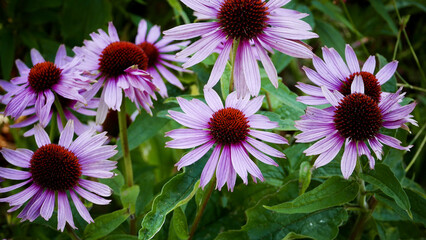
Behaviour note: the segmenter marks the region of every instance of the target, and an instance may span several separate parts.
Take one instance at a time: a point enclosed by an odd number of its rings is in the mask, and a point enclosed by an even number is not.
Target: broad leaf
[[[186,216],[181,207],[177,207],[173,212],[173,214],[171,222],[171,227],[178,238],[183,240],[184,239],[188,239],[189,236],[188,227]]]
[[[367,182],[372,184],[377,187],[385,194],[394,199],[398,206],[405,210],[412,219],[412,215],[410,210],[411,206],[407,195],[403,189],[400,183],[388,166],[379,163],[375,165],[375,170],[369,170],[365,172],[360,174],[360,177]]]
[[[370,2],[372,6],[375,10],[386,22],[394,35],[395,35],[399,32],[398,31],[394,23],[394,22],[388,13],[386,8],[382,0],[370,0]]]
[[[136,209],[136,201],[138,197],[140,190],[139,186],[138,185],[134,185],[130,187],[125,187],[121,190],[121,194],[120,196],[123,207],[123,208],[127,208],[130,209],[130,213],[133,214],[135,213]]]
[[[88,225],[85,230],[84,233],[84,239],[98,239],[108,235],[110,233],[123,223],[130,216],[130,212],[126,209],[122,209],[97,217],[94,221],[94,223]]]
[[[357,196],[359,187],[357,183],[353,181],[349,181],[338,177],[332,177],[312,190],[303,194],[292,201],[283,203],[273,206],[265,206],[265,208],[281,213],[291,214],[298,213],[309,213],[334,206],[338,206],[353,200]]]
[[[316,27],[315,31],[319,36],[320,41],[326,46],[335,48],[336,50],[340,55],[340,56],[344,56],[345,49],[345,45],[346,43],[339,31],[333,27],[333,26],[326,22],[316,19]]]
[[[288,201],[297,196],[298,190],[298,185],[296,181],[288,183],[279,189],[279,191],[267,196],[254,207],[246,210],[247,220],[247,224],[243,226],[241,230],[232,230],[221,233],[216,239],[281,239],[285,237],[290,233],[303,235],[320,240],[325,239],[332,239],[336,237],[338,232],[338,228],[348,217],[347,212],[342,208],[333,208],[306,214],[280,214],[266,209],[261,206],[266,205],[273,205],[283,201]]]
[[[197,182],[200,177],[203,168],[207,158],[206,155],[193,165],[186,167],[185,172],[178,174],[171,179],[164,185],[160,194],[154,199],[151,211],[146,214],[142,222],[142,227],[139,232],[139,239],[151,239],[161,228],[166,218],[167,214],[176,208],[188,202],[194,195],[198,188]]]

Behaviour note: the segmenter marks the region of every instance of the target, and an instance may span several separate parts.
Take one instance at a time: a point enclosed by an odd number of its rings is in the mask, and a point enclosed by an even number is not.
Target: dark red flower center
[[[57,84],[60,79],[62,70],[57,67],[54,63],[46,61],[46,62],[39,63],[33,66],[30,71],[29,73],[28,80],[30,87],[36,92],[42,92],[45,90],[50,89],[53,85]]]
[[[56,191],[63,191],[68,190],[76,186],[81,175],[81,166],[77,157],[70,151],[62,146],[54,144],[49,144],[41,147],[34,153],[30,162],[30,172],[35,183],[41,187]]]
[[[269,15],[268,9],[269,8],[265,7],[266,2],[259,0],[225,0],[222,4],[217,17],[221,26],[223,30],[229,38],[236,39],[248,40],[253,38],[260,34],[266,28],[268,24],[266,22],[268,19],[267,15]]]
[[[159,58],[159,52],[156,46],[148,42],[144,42],[138,45],[144,51],[148,58],[148,67],[153,67],[158,62]]]
[[[246,139],[249,131],[248,121],[243,112],[237,109],[232,108],[228,107],[220,110],[214,113],[210,120],[209,124],[211,132],[210,131],[211,136],[217,141],[215,142],[226,145],[238,143]]]
[[[100,68],[101,73],[109,77],[116,77],[120,75],[124,74],[124,70],[134,65],[137,65],[139,69],[146,70],[148,65],[148,57],[141,48],[134,44],[129,42],[119,41],[121,42],[115,42],[110,44],[103,50],[99,60]]]
[[[344,97],[335,111],[334,120],[334,125],[342,137],[351,139],[357,141],[363,141],[374,137],[382,126],[382,114],[376,102],[370,97],[364,94],[359,93],[355,93]]]
[[[117,111],[109,110],[109,111],[103,124],[102,123],[102,127],[103,131],[106,131],[108,136],[115,138],[117,138],[119,135],[119,130],[118,113]],[[127,126],[131,126],[130,125],[132,121],[130,117],[126,113],[126,120]]]
[[[377,103],[380,101],[381,87],[376,77],[372,74],[368,72],[361,71],[356,73],[351,74],[341,86],[340,91],[342,94],[346,96],[351,94],[351,85],[353,81],[355,76],[361,76],[363,80],[364,84],[365,94],[370,97]]]

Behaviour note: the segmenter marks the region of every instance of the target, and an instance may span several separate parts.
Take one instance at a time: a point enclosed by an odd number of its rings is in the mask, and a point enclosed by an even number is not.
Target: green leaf
[[[354,32],[358,32],[346,18],[341,11],[342,10],[330,1],[321,1],[315,0],[313,1],[312,2],[312,6],[316,8],[322,12],[328,17],[332,18],[333,19],[337,22],[342,23]],[[321,34],[315,29],[315,30],[321,37]],[[340,31],[338,35],[335,36],[341,36],[341,35]],[[318,24],[318,20],[316,23]]]
[[[385,6],[382,1],[383,0],[370,0],[370,2],[372,6],[379,15],[386,21],[392,32],[395,36],[398,32],[398,31],[393,21],[387,11]]]
[[[372,184],[377,187],[385,194],[394,199],[398,206],[405,210],[412,219],[412,214],[410,210],[411,206],[407,195],[403,189],[400,183],[388,166],[378,163],[377,163],[374,170],[369,170],[365,172],[360,174],[360,177],[367,182]]]
[[[134,185],[130,187],[128,187],[126,186],[122,188],[120,197],[122,202],[123,208],[127,208],[130,209],[130,213],[133,214],[135,213],[136,209],[136,201],[138,197],[140,190],[139,186],[138,185]]]
[[[2,30],[0,26],[0,49],[1,55],[0,53],[1,73],[3,74],[0,78],[1,79],[9,80],[11,71],[13,66],[14,60],[15,43],[12,31],[10,31],[4,27]]]
[[[232,68],[230,63],[228,61],[227,63],[224,72],[221,77],[220,82],[222,97],[224,99],[226,99],[229,93],[229,86],[231,74],[231,68]]]
[[[287,110],[292,112],[292,114],[296,114],[297,115],[292,117],[300,118],[301,115],[303,115],[306,108],[306,105],[297,101],[296,98],[297,98],[297,94],[296,94],[287,88],[289,87],[285,86],[282,82],[279,82],[278,88],[276,88],[270,83],[269,79],[265,78],[262,78],[262,88],[265,92],[269,93],[270,96],[275,98],[281,105],[281,106],[286,108]]]
[[[271,55],[271,59],[273,63],[276,68],[278,74],[282,72],[290,63],[294,58],[278,51],[274,51],[274,54]]]
[[[124,179],[123,175],[118,169],[114,169],[113,172],[117,175],[112,178],[100,178],[99,181],[100,182],[107,185],[112,189],[114,194],[119,195],[122,187],[123,187],[124,183]]]
[[[298,185],[297,181],[293,181],[286,184],[272,194],[266,196],[255,206],[246,210],[247,222],[240,230],[227,231],[220,234],[216,239],[281,239],[291,232],[307,236],[312,238],[321,240],[326,239],[334,239],[337,235],[339,226],[346,221],[348,216],[346,211],[342,208],[332,208],[311,213],[303,214],[282,214],[271,211],[269,211],[261,206],[266,205],[273,205],[283,201],[289,201],[298,195]]]
[[[188,227],[186,216],[181,207],[177,207],[173,212],[172,220],[171,221],[171,225],[175,233],[178,238],[184,240],[184,239],[188,239],[189,236]]]
[[[312,167],[310,163],[311,162],[305,161],[300,165],[299,174],[299,188],[300,186],[299,195],[300,195],[304,194],[310,184],[312,175]]]
[[[75,0],[71,1],[64,1],[63,9],[60,15],[61,34],[66,41],[67,45],[81,45],[81,40],[88,38],[90,33],[95,31],[99,28],[106,28],[108,21],[112,20],[112,13],[111,15],[112,7],[110,1],[106,0],[93,0],[89,1],[83,0]]]
[[[179,1],[177,0],[167,0],[167,1],[172,8],[181,16],[185,23],[189,23],[189,21],[188,17],[182,8],[182,7]]]
[[[108,235],[110,233],[123,223],[130,215],[130,214],[127,209],[122,209],[97,217],[94,221],[94,223],[88,225],[84,231],[84,239],[90,240],[91,239],[98,239]]]
[[[299,234],[292,232],[288,233],[282,240],[286,240],[299,239],[310,239],[308,238],[313,239],[310,237],[305,235]]]
[[[145,141],[149,139],[158,133],[170,120],[165,118],[157,117],[150,117],[147,113],[143,112],[143,113],[139,114],[135,120],[128,129],[128,133],[129,151],[133,150]],[[123,155],[121,147],[121,142],[119,139],[117,142],[117,147],[118,153],[114,157],[115,161],[116,160],[120,159]]]
[[[337,30],[331,25],[326,22],[322,21],[323,20],[316,19],[316,27],[315,31],[319,36],[320,41],[326,46],[335,48],[340,55],[344,56],[345,49],[345,45],[346,43],[341,34],[338,30]]]
[[[267,116],[270,120],[271,121],[276,122],[280,125],[279,126],[278,128],[274,128],[274,130],[285,131],[297,131],[298,129],[294,127],[294,120],[284,118],[278,114],[274,112],[264,111],[260,111],[256,113],[259,114],[261,114]]]
[[[152,239],[156,233],[160,230],[165,221],[167,214],[176,208],[188,202],[195,194],[198,188],[198,181],[204,165],[207,160],[207,156],[205,156],[192,165],[185,168],[185,172],[179,174],[170,179],[163,187],[161,193],[154,199],[151,211],[146,214],[142,222],[142,227],[139,232],[139,239]]]
[[[110,235],[106,236],[108,237],[103,238],[103,240],[136,240],[138,239],[137,236],[125,234],[112,234]]]
[[[386,83],[381,86],[382,91],[385,92],[395,92],[397,89],[397,82],[394,74]],[[379,69],[380,69],[385,66],[388,62],[386,59],[386,58],[379,54],[376,54],[377,59],[378,57],[379,63]]]
[[[310,191],[303,194],[292,201],[283,203],[273,206],[265,206],[265,208],[281,213],[291,214],[298,213],[308,213],[323,209],[329,208],[334,206],[338,206],[348,202],[352,200],[357,196],[359,187],[357,183],[353,181],[349,181],[338,177],[332,177],[314,189]]]

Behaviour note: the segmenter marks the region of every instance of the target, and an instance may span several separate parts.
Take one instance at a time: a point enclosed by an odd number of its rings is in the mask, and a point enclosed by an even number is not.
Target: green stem
[[[119,129],[119,135],[120,137],[123,154],[125,173],[125,177],[126,183],[129,187],[133,186],[133,172],[131,158],[130,154],[128,141],[127,130],[126,111],[125,102],[124,100],[121,105],[121,109],[118,113]]]
[[[51,121],[50,130],[49,137],[52,143],[53,141],[54,143],[53,139],[54,140],[56,130],[57,126],[56,127],[57,120],[52,118]]]
[[[404,28],[402,28],[403,33],[409,47],[415,61],[417,66],[419,69],[421,75],[424,81],[425,79],[426,81],[426,76],[421,66],[417,56],[415,52],[413,47],[412,46],[411,41],[410,41],[407,33],[404,26]],[[397,1],[393,0],[393,4],[399,21],[401,23],[403,22],[396,4],[396,2]]]
[[[409,164],[405,169],[405,172],[408,172],[411,167],[413,166],[420,154],[423,149],[423,148],[426,143],[426,134],[425,137],[424,137],[422,142],[418,148],[418,149],[415,154],[413,158]],[[422,127],[423,130],[426,125],[426,124]]]
[[[415,86],[408,84],[397,84],[397,86],[401,87],[401,86],[405,88],[407,88],[418,91],[425,92],[426,92],[426,89]]]
[[[355,177],[359,185],[359,192],[357,197],[357,201],[359,206],[361,210],[357,218],[356,223],[353,228],[350,237],[351,240],[360,239],[360,238],[362,234],[368,210],[368,206],[366,202],[366,193],[365,184],[364,180],[359,176],[362,172],[362,168],[360,160],[358,154],[358,142],[357,144],[357,157],[355,171]]]
[[[404,28],[405,28],[404,23],[402,23],[400,28],[398,32],[397,39],[397,41],[396,41],[393,55],[392,60],[395,60],[396,58],[396,56],[399,44],[400,44],[400,39],[403,27]]]
[[[272,104],[270,98],[269,92],[265,92],[266,100],[267,100],[268,110],[272,112],[273,111]]]
[[[62,106],[59,100],[59,98],[55,92],[55,99],[54,103],[57,111],[60,117],[62,125],[62,127],[66,127],[65,126],[67,122]],[[54,121],[57,119],[53,119],[50,121]]]
[[[133,178],[133,173],[132,164],[129,147],[128,140],[127,129],[126,110],[125,101],[123,100],[122,102],[120,111],[118,113],[119,129],[119,133],[123,154],[124,164],[125,172],[124,170],[125,179],[127,186],[130,187],[134,185]],[[130,234],[135,235],[136,233],[136,219],[133,213],[130,217]]]
[[[231,93],[234,89],[234,71],[236,55],[238,48],[238,47],[240,40],[238,39],[234,39],[232,48],[231,57],[231,73],[229,85],[229,93]]]
[[[67,223],[66,225],[66,229],[71,239],[76,240],[81,240],[80,236],[79,238],[78,235],[75,233],[74,229],[72,229]]]
[[[201,205],[197,212],[196,216],[193,223],[191,227],[190,234],[188,240],[191,240],[194,236],[195,232],[200,221],[204,211],[206,207],[212,193],[216,184],[215,177],[213,177],[213,179],[202,200]]]

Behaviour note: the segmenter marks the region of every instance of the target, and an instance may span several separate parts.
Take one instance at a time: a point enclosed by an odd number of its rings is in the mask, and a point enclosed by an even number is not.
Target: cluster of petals
[[[237,174],[241,177],[244,183],[248,183],[247,176],[247,172],[252,175],[255,182],[257,178],[263,181],[264,179],[262,173],[256,164],[250,159],[249,154],[266,164],[277,166],[279,165],[269,156],[284,158],[285,154],[258,140],[279,144],[288,144],[288,140],[277,134],[255,129],[272,129],[278,127],[277,122],[271,122],[265,115],[255,114],[260,108],[263,100],[263,95],[250,100],[249,94],[242,98],[237,98],[237,93],[234,92],[228,95],[224,106],[220,97],[213,89],[205,89],[204,94],[207,104],[200,100],[196,99],[188,100],[181,98],[177,98],[180,106],[183,112],[169,111],[170,117],[189,129],[175,129],[165,134],[174,139],[166,143],[166,147],[184,149],[196,147],[181,158],[176,165],[178,169],[192,164],[197,161],[209,151],[213,147],[213,151],[203,170],[200,181],[200,187],[206,186],[216,171],[216,188],[221,189],[227,182],[228,189],[232,191],[235,185],[236,178]],[[230,144],[219,143],[212,134],[210,121],[211,123],[214,114],[225,109],[233,109],[241,112],[247,120],[248,129],[247,136],[242,140],[238,142]]]
[[[149,61],[147,71],[152,77],[152,81],[159,89],[159,94],[163,97],[167,97],[168,95],[166,86],[163,80],[163,78],[173,85],[183,90],[184,88],[180,81],[173,73],[168,70],[168,68],[181,72],[192,72],[170,63],[170,61],[177,62],[182,62],[186,60],[176,58],[174,52],[180,50],[188,45],[189,41],[173,43],[173,39],[161,39],[161,30],[159,26],[155,25],[151,27],[149,31],[145,20],[140,20],[138,28],[138,33],[135,40],[135,44],[139,46],[145,46],[144,49],[148,48],[149,51],[144,51],[148,55]]]
[[[58,50],[55,59],[53,68],[59,73],[57,81],[50,86],[43,82],[47,80],[42,78],[52,73],[48,70],[42,68],[48,64],[53,64],[45,60],[39,52],[35,49],[31,49],[31,59],[34,66],[42,66],[41,70],[29,68],[20,59],[16,60],[16,65],[19,72],[20,76],[13,78],[10,82],[6,81],[0,81],[0,86],[8,92],[2,98],[2,103],[7,105],[4,112],[5,116],[11,116],[15,118],[22,116],[34,115],[21,124],[13,127],[26,126],[39,121],[42,126],[46,126],[49,122],[52,116],[52,106],[55,100],[55,95],[70,101],[79,102],[83,104],[87,104],[86,100],[80,93],[90,88],[90,83],[88,79],[82,75],[82,71],[78,70],[78,66],[82,63],[82,59],[78,57],[72,58],[67,56],[65,46],[61,45]],[[30,79],[32,70],[34,71],[32,76],[36,75],[36,79],[32,78],[31,80],[36,82],[31,85]],[[43,85],[38,89],[33,89],[34,84]],[[73,118],[71,113],[68,118]]]
[[[351,46],[347,44],[345,50],[345,55],[346,63],[334,48],[323,47],[322,50],[324,61],[317,56],[314,56],[312,60],[315,70],[307,67],[302,67],[307,76],[316,86],[299,82],[296,86],[297,87],[309,96],[299,96],[297,100],[308,105],[316,105],[329,104],[323,93],[320,86],[324,86],[331,91],[341,91],[344,86],[351,77],[359,75],[362,73],[371,74],[375,81],[379,87],[386,83],[394,74],[398,65],[398,61],[395,60],[385,65],[375,74],[376,63],[375,56],[370,56],[361,68],[360,67],[357,56]],[[348,85],[348,90],[350,86]]]
[[[300,40],[315,38],[319,36],[311,31],[310,25],[300,19],[309,15],[281,7],[291,1],[289,0],[252,1],[246,3],[248,7],[247,12],[252,11],[256,14],[264,16],[255,24],[264,26],[262,30],[258,30],[248,37],[240,37],[236,39],[228,33],[220,19],[220,13],[227,14],[227,8],[229,4],[239,4],[232,0],[199,1],[195,0],[182,0],[182,2],[195,11],[194,14],[198,20],[206,20],[208,21],[187,24],[179,26],[164,32],[166,38],[177,40],[183,40],[200,37],[201,38],[177,54],[179,58],[192,56],[183,65],[184,69],[190,67],[202,61],[212,53],[220,49],[218,58],[213,68],[206,87],[210,88],[217,84],[225,68],[234,44],[238,43],[234,65],[234,85],[239,97],[244,96],[249,92],[253,96],[257,96],[261,86],[259,67],[255,56],[259,58],[272,84],[277,88],[278,84],[277,72],[267,52],[275,49],[288,55],[300,58],[311,58],[313,54],[310,48]],[[236,22],[229,23],[236,29],[250,19],[235,19]],[[242,29],[238,31],[249,31],[249,29]],[[257,12],[261,8],[261,12]]]
[[[357,156],[365,155],[369,160],[369,165],[373,170],[375,161],[369,148],[369,146],[379,160],[383,153],[383,145],[387,145],[394,148],[402,150],[409,150],[412,146],[403,147],[398,139],[378,132],[373,136],[363,141],[357,141],[353,139],[343,137],[336,127],[335,117],[337,108],[342,104],[342,100],[346,97],[335,89],[332,93],[327,87],[322,86],[321,89],[325,98],[331,107],[323,109],[308,107],[305,114],[296,122],[295,127],[303,132],[296,136],[297,142],[307,143],[317,141],[317,142],[303,152],[308,156],[313,155],[319,155],[314,164],[316,168],[326,165],[333,160],[343,146],[345,147],[341,161],[341,171],[345,179],[350,177],[356,165],[357,160]],[[407,121],[417,126],[416,121],[412,119],[413,115],[409,115],[417,104],[413,103],[402,106],[399,104],[404,96],[400,89],[395,93],[389,93],[384,96],[377,105],[381,115],[381,127],[389,129],[394,129],[402,127],[406,128]],[[352,83],[351,88],[351,94],[359,93],[364,94],[365,88],[361,76],[357,76]],[[355,131],[364,131],[361,129],[352,129]]]
[[[7,187],[0,188],[0,193],[8,192],[25,186],[25,189],[15,194],[4,198],[0,198],[0,202],[7,202],[12,208],[7,212],[12,212],[24,206],[23,210],[19,213],[18,217],[23,221],[28,220],[32,222],[39,216],[49,221],[57,204],[58,230],[63,231],[67,221],[71,227],[76,228],[74,223],[69,200],[67,194],[69,194],[76,209],[83,219],[89,223],[94,221],[88,211],[80,199],[79,196],[93,203],[103,205],[107,204],[111,201],[103,198],[111,195],[111,190],[107,185],[87,179],[86,177],[97,178],[111,178],[115,174],[110,171],[116,168],[116,162],[107,160],[116,154],[115,146],[103,145],[107,139],[105,132],[100,134],[95,134],[95,130],[91,129],[85,132],[73,141],[74,129],[73,121],[70,120],[61,133],[58,144],[52,144],[47,134],[38,123],[35,127],[35,139],[38,147],[40,148],[52,145],[74,155],[78,159],[78,163],[81,168],[81,175],[78,180],[77,184],[65,190],[55,190],[41,186],[35,182],[34,178],[33,165],[33,157],[35,153],[27,149],[18,149],[14,150],[3,148],[1,152],[6,160],[11,164],[24,170],[8,168],[0,168],[0,177],[6,179],[23,181]],[[67,179],[61,179],[61,181],[67,181]]]
[[[156,99],[155,93],[158,89],[151,81],[152,77],[149,73],[141,69],[137,65],[125,66],[127,67],[119,76],[110,76],[100,71],[100,61],[104,49],[114,43],[120,42],[116,29],[111,21],[109,22],[108,29],[108,34],[100,28],[98,31],[100,33],[90,33],[92,40],[85,40],[83,47],[74,47],[75,56],[81,56],[84,60],[80,66],[87,76],[98,80],[89,91],[85,92],[84,96],[88,99],[92,99],[103,85],[103,89],[100,97],[98,111],[96,117],[97,123],[102,123],[105,119],[108,109],[119,111],[122,103],[123,98],[122,89],[124,92],[125,96],[135,103],[138,109],[142,106],[147,112],[151,114],[151,108],[153,103],[151,98]],[[117,56],[124,60],[127,56]]]

